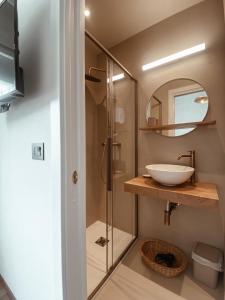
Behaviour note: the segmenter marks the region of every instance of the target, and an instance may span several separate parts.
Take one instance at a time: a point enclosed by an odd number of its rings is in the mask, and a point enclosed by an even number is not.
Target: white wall
[[[5,114],[0,114],[0,247],[0,272],[3,277],[18,300],[55,300],[62,299],[61,269],[60,206],[60,165],[59,134],[59,87],[58,80],[59,70],[58,45],[59,23],[59,0],[18,0],[20,41],[20,63],[24,70],[25,82],[25,98],[20,102],[13,104],[9,112]],[[31,145],[35,142],[45,142],[45,161],[37,161],[31,159]]]

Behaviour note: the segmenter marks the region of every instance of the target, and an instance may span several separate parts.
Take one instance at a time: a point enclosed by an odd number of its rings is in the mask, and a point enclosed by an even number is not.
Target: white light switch
[[[37,160],[44,160],[44,143],[36,143],[32,144],[32,159]]]

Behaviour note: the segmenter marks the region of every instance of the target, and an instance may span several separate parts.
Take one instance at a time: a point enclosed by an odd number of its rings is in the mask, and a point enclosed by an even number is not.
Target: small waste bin
[[[202,243],[198,242],[194,248],[192,252],[193,266],[193,274],[194,278],[211,288],[216,288],[218,282],[218,278],[219,272],[223,272],[223,253],[218,249],[209,245]]]

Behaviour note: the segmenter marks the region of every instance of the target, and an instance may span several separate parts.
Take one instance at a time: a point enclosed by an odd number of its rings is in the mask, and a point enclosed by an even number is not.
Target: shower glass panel
[[[110,206],[112,218],[112,257],[111,264],[115,264],[116,262],[133,240],[136,234],[136,203],[134,195],[124,192],[124,182],[134,177],[135,177],[135,82],[115,63],[111,62],[112,66],[112,82],[110,86],[111,103],[112,149],[112,205]]]
[[[97,289],[131,244],[136,236],[136,200],[134,196],[124,192],[123,185],[125,181],[135,177],[135,142],[136,138],[135,133],[135,81],[130,78],[113,60],[105,51],[94,42],[86,36],[86,42],[85,46],[86,52],[85,88],[86,96],[86,165],[87,169],[86,180],[87,184],[86,197],[86,211],[87,227],[86,231],[87,271],[87,286],[90,299]]]

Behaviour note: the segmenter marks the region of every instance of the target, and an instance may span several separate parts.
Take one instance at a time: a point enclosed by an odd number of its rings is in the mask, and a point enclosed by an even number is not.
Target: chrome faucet
[[[191,150],[193,151],[188,151],[189,154],[185,154],[181,155],[176,159],[180,160],[182,158],[186,158],[184,157],[190,158],[190,166],[195,169],[195,150]],[[193,185],[196,181],[196,172],[194,171],[193,175],[191,177],[191,182]]]

